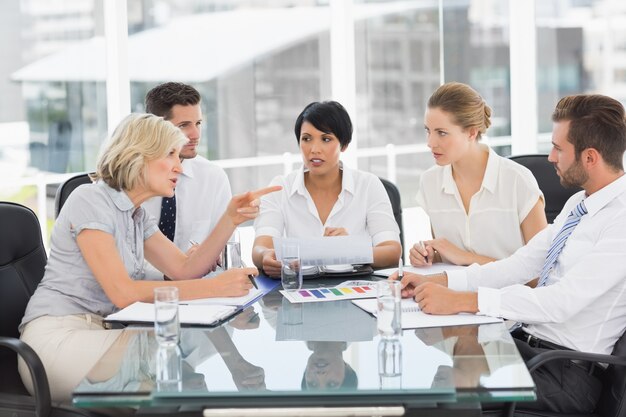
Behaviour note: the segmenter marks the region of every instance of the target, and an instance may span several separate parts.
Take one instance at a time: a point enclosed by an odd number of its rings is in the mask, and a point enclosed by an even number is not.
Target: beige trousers
[[[20,339],[34,349],[43,363],[48,379],[53,403],[67,404],[71,403],[72,391],[84,378],[120,335],[123,330],[108,330],[104,329],[101,317],[89,314],[59,316],[61,317],[46,316],[40,317],[30,322],[25,326]],[[21,358],[18,362],[18,369],[23,382],[30,393],[34,392],[29,370]]]

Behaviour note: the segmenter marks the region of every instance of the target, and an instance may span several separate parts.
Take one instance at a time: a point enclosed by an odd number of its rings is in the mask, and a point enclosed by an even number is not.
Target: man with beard
[[[142,205],[145,209],[159,220],[159,229],[184,252],[194,251],[195,242],[202,242],[209,234],[226,208],[232,196],[229,180],[224,170],[198,154],[197,149],[200,141],[202,124],[201,98],[199,92],[192,86],[176,82],[168,82],[156,86],[147,93],[145,100],[146,112],[160,116],[181,129],[189,141],[180,151],[183,171],[178,180],[173,198],[152,198]],[[162,278],[161,274],[148,267],[146,273],[153,279]],[[213,271],[217,264],[217,259],[212,267]]]
[[[474,313],[506,318],[524,324],[511,332],[522,357],[527,360],[548,349],[565,349],[610,355],[615,344],[626,328],[626,182],[623,166],[623,157],[626,146],[626,125],[623,106],[617,100],[601,95],[573,95],[560,100],[552,116],[553,123],[552,148],[549,156],[564,186],[577,186],[584,189],[570,198],[556,220],[508,258],[481,266],[474,264],[463,270],[428,276],[405,273],[402,283],[404,297],[414,297],[424,312],[434,314]],[[524,408],[547,409],[562,413],[590,413],[595,409],[602,385],[598,377],[604,370],[603,365],[579,361],[561,360],[549,362],[533,373],[538,398],[536,402],[524,404]],[[539,279],[536,289],[522,285],[535,277]]]

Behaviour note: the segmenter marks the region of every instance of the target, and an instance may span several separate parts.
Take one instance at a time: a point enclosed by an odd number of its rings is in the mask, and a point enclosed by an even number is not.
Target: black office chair
[[[610,364],[601,377],[603,385],[601,396],[597,404],[596,410],[591,414],[580,415],[564,414],[547,411],[535,410],[524,410],[524,403],[513,404],[504,410],[493,410],[483,413],[484,416],[504,415],[520,417],[626,417],[626,332],[618,340],[611,355],[593,354],[574,351],[558,350],[545,351],[528,361],[527,366],[531,373],[548,361],[562,359],[579,360]]]
[[[55,197],[55,218],[57,218],[60,212],[62,207],[69,196],[77,187],[84,184],[88,184],[92,182],[90,175],[93,175],[90,173],[82,173],[84,174],[79,174],[70,178],[64,182],[58,187]]]
[[[394,216],[399,228],[400,232],[400,241],[402,248],[402,257],[404,257],[403,225],[402,214],[401,198],[400,193],[398,189],[395,184],[388,180],[379,177],[380,180],[385,188],[390,200]]]
[[[533,174],[536,179],[545,199],[545,212],[548,223],[552,223],[555,218],[561,211],[565,203],[572,195],[580,190],[580,188],[573,188],[569,189],[562,186],[559,178],[552,163],[548,161],[548,155],[544,154],[530,154],[526,155],[520,155],[510,156],[509,159],[513,160],[529,169]]]
[[[18,204],[7,202],[0,202],[0,277],[0,351],[0,415],[45,417],[52,416],[92,416],[88,412],[67,407],[52,407],[49,387],[46,372],[37,354],[26,344],[19,340],[18,328],[29,300],[43,276],[47,258],[41,235],[39,221],[31,209]],[[17,354],[23,359],[29,368],[34,387],[35,395],[31,396],[23,385],[17,370]]]

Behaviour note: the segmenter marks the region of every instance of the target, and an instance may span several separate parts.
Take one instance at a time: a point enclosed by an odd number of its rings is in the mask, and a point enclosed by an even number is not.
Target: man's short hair
[[[574,145],[577,162],[583,150],[592,148],[598,151],[607,165],[617,170],[623,170],[623,155],[626,149],[626,124],[624,107],[621,103],[610,97],[598,94],[593,95],[573,95],[562,98],[557,104],[552,116],[553,122],[569,121],[568,141]]]
[[[178,82],[168,82],[156,86],[147,93],[145,100],[145,106],[146,112],[162,117],[166,120],[171,119],[171,110],[176,105],[180,105],[184,106],[191,105],[197,105],[201,100],[200,94],[193,86]]]

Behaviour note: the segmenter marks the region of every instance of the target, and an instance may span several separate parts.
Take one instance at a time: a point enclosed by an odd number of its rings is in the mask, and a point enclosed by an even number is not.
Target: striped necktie
[[[172,241],[174,240],[176,221],[176,199],[175,195],[172,197],[163,197],[162,200],[160,217],[159,224],[159,228],[168,239]]]
[[[551,246],[548,251],[546,258],[539,277],[539,281],[536,287],[541,287],[546,285],[548,277],[565,245],[566,241],[580,221],[583,216],[588,213],[583,200],[571,212],[565,222],[565,223],[553,240]]]

